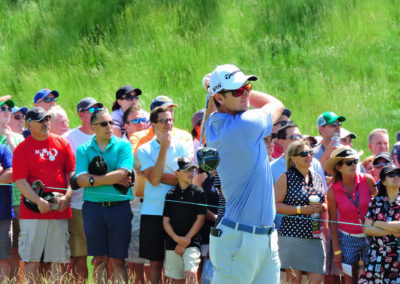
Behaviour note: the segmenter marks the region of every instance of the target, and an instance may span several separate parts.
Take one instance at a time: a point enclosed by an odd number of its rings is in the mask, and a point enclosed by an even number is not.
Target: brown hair
[[[160,113],[167,112],[171,112],[169,108],[170,107],[165,107],[161,106],[153,109],[150,114],[150,122],[153,123],[157,123],[158,121],[158,117]]]

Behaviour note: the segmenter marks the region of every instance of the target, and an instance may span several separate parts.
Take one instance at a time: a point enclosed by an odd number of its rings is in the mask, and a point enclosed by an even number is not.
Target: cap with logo
[[[116,99],[121,99],[123,95],[130,94],[133,90],[135,93],[135,95],[141,95],[142,93],[141,89],[137,88],[132,87],[134,86],[128,85],[127,85],[120,87],[116,92]]]
[[[400,173],[400,168],[396,167],[393,163],[390,164],[383,167],[380,173],[380,178],[381,180],[385,178],[386,176],[387,175],[392,172],[396,172]]]
[[[37,103],[38,100],[46,98],[51,94],[55,95],[53,96],[55,97],[59,97],[59,94],[57,90],[51,90],[47,88],[45,88],[40,90],[35,94],[34,99],[34,103]]]
[[[30,109],[29,109],[25,117],[25,119],[27,122],[34,121],[41,121],[46,117],[50,117],[50,116],[43,108],[39,107],[34,107]]]
[[[248,80],[252,81],[256,81],[257,77],[254,75],[245,75],[237,66],[230,64],[221,65],[217,66],[215,70],[211,73],[209,85],[210,85],[209,90],[211,93],[213,95],[223,90],[234,90],[239,88]]]
[[[87,110],[95,106],[102,108],[103,106],[103,104],[96,101],[94,98],[91,97],[87,97],[83,99],[79,101],[79,102],[77,105],[77,112],[82,112]]]
[[[161,96],[157,96],[151,103],[150,108],[150,110],[153,110],[154,108],[162,106],[165,107],[169,106],[178,107],[169,97],[162,95]]]
[[[190,169],[194,168],[198,169],[198,166],[194,164],[190,158],[182,156],[183,157],[178,157],[176,161],[177,165],[177,171],[186,171]]]
[[[5,101],[0,102],[0,106],[4,106],[2,105],[6,104],[10,107],[13,108],[15,104],[13,100],[10,99]]]
[[[329,112],[325,112],[318,117],[317,122],[317,127],[324,126],[328,124],[331,124],[338,120],[341,122],[345,121],[347,119],[343,116],[340,116],[334,113],[335,112],[327,111]]]

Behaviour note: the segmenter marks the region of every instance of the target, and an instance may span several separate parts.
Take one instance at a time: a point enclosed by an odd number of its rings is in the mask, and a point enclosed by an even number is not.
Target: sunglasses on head
[[[114,125],[114,121],[110,120],[112,121],[103,121],[99,123],[93,124],[91,125],[100,125],[102,127],[106,127],[108,125],[112,126]]]
[[[19,120],[24,119],[24,116],[22,115],[17,114],[12,117],[16,120]]]
[[[384,166],[391,164],[391,162],[381,162],[379,163],[374,165],[375,168],[382,168]]]
[[[138,124],[142,122],[145,123],[147,122],[147,119],[145,118],[137,118],[130,121],[134,124]]]
[[[352,159],[354,160],[349,160],[343,161],[343,164],[347,164],[345,165],[350,166],[354,163],[354,164],[358,164],[359,160],[357,159]]]
[[[287,120],[289,121],[281,120],[283,121],[279,121],[272,125],[275,126],[279,124],[282,126],[280,127],[287,126],[285,125],[290,124],[294,122],[291,120]]]
[[[243,95],[245,91],[248,92],[250,92],[252,88],[252,84],[250,83],[246,83],[246,84],[239,88],[234,90],[228,90],[220,91],[220,93],[226,93],[231,92],[233,97],[239,97]]]
[[[387,177],[391,178],[398,177],[400,178],[400,172],[389,172],[391,173],[387,174]]]
[[[332,122],[334,123],[327,124],[325,125],[332,127],[338,127],[342,125],[342,122]]]
[[[103,108],[97,107],[92,107],[86,110],[88,111],[88,112],[92,114],[97,111],[102,110],[103,110]]]
[[[57,98],[55,97],[53,98],[47,97],[43,99],[42,102],[48,103],[53,102],[57,102]]]
[[[304,151],[300,152],[294,156],[308,157],[306,156],[310,155],[313,156],[314,154],[315,153],[311,150],[309,151]]]
[[[125,96],[121,98],[124,100],[131,101],[135,99],[138,99],[138,95],[133,95],[127,94],[129,95],[125,95]]]
[[[299,134],[300,135],[291,135],[288,137],[290,140],[294,140],[303,139],[303,135]]]
[[[11,107],[1,106],[0,109],[2,112],[12,112],[12,108]]]

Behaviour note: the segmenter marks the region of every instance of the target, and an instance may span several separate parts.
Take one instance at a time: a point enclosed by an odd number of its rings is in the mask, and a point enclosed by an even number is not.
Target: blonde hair
[[[368,141],[370,145],[374,137],[375,136],[379,134],[387,135],[388,137],[388,133],[387,129],[381,128],[377,128],[373,130],[372,130],[369,135],[368,137]]]
[[[57,105],[54,105],[48,112],[48,113],[51,117],[51,122],[55,123],[54,122],[54,121],[57,115],[61,115],[66,117],[68,119],[67,113],[66,112],[61,106]]]
[[[310,146],[309,145],[306,141],[302,140],[300,140],[293,143],[288,147],[286,155],[287,170],[294,166],[293,157],[298,155],[306,146]]]

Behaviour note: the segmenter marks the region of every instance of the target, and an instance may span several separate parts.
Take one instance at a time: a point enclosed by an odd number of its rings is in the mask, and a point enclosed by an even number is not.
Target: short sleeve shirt
[[[189,203],[206,204],[205,194],[202,188],[195,185],[190,185],[183,191],[178,184],[175,188],[169,191],[166,196],[163,216],[170,217],[170,223],[175,233],[179,236],[184,236],[188,233],[195,222],[198,215],[205,215],[208,209],[204,206]],[[176,248],[177,243],[167,234],[166,243],[166,250],[172,250]],[[195,246],[200,248],[201,241],[199,231],[192,239],[190,246]],[[181,202],[188,202],[186,203],[179,203]]]
[[[225,218],[243,224],[259,226],[272,226],[275,216],[275,206],[273,184],[273,180],[271,172],[267,150],[263,138],[270,135],[272,128],[272,115],[261,109],[253,109],[234,115],[223,113],[213,113],[207,121],[205,128],[206,140],[208,146],[217,150],[220,157],[220,162],[217,169],[225,196],[226,202],[226,207]]]
[[[65,138],[54,134],[50,134],[47,140],[41,141],[35,139],[31,136],[28,137],[15,148],[13,155],[13,178],[14,182],[20,179],[26,179],[30,185],[37,180],[41,180],[46,187],[53,187],[62,189],[53,189],[45,188],[44,192],[59,192],[64,194],[68,184],[67,175],[75,170],[75,159],[68,142]],[[43,214],[33,212],[25,207],[21,199],[20,219],[60,219],[71,218],[71,211],[70,207],[62,212],[54,211]]]
[[[0,220],[11,219],[12,217],[12,192],[11,186],[6,185],[2,185],[1,187],[0,185]],[[12,164],[12,154],[10,149],[5,145],[0,145],[0,162],[3,169],[4,170],[11,168]]]

